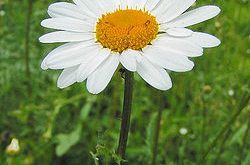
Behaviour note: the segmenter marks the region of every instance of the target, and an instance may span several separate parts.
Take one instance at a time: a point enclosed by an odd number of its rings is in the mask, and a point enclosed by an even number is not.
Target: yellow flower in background
[[[81,82],[86,81],[88,91],[96,95],[106,88],[117,68],[120,63],[129,71],[136,72],[150,85],[160,90],[168,90],[173,86],[168,71],[183,72],[193,70],[194,64],[189,58],[201,56],[204,48],[214,47],[220,45],[220,40],[210,34],[199,32],[195,32],[186,28],[212,18],[219,14],[220,10],[217,6],[205,6],[189,11],[185,12],[188,8],[194,4],[196,0],[111,0],[107,1],[103,0],[73,0],[74,3],[61,2],[55,3],[49,6],[48,13],[51,18],[42,21],[41,25],[48,28],[59,30],[40,37],[40,42],[47,43],[67,43],[50,52],[41,64],[42,69],[63,69],[57,84],[59,88],[65,88],[77,82]]]
[[[20,149],[19,142],[19,140],[15,138],[14,137],[11,141],[11,143],[7,146],[6,151],[8,154],[15,154],[19,153]]]

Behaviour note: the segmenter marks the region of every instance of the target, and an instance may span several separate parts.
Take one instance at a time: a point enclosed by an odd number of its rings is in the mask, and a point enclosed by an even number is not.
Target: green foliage
[[[153,143],[154,141],[155,131],[156,133],[155,128],[157,121],[157,113],[152,113],[152,115],[150,119],[150,121],[147,127],[147,134],[146,139],[147,149],[147,153],[149,156],[153,156],[151,155],[152,153],[153,147],[154,143]]]
[[[118,140],[123,93],[123,80],[118,72],[116,73],[107,89],[98,96],[92,96],[85,88],[85,83],[76,84],[63,90],[56,88],[56,80],[61,71],[42,71],[39,66],[46,54],[58,45],[52,44],[42,44],[38,42],[38,37],[50,31],[39,26],[42,19],[49,17],[46,12],[48,5],[56,1],[50,0],[34,0],[30,26],[30,41],[28,66],[31,74],[27,74],[25,59],[25,36],[27,17],[28,1],[2,0],[0,4],[0,149],[0,165],[7,165],[80,165],[84,164],[106,165],[124,162],[131,165],[150,164],[152,157],[152,151],[158,111],[160,107],[151,87],[147,84],[136,74],[131,126],[126,160],[122,160],[115,153]],[[173,89],[162,93],[159,102],[163,103],[165,107],[163,111],[156,163],[160,165],[196,165],[213,140],[237,110],[243,96],[250,93],[250,62],[249,33],[250,29],[249,16],[249,0],[238,0],[216,1],[205,0],[196,2],[197,6],[213,3],[221,7],[222,13],[214,19],[202,24],[190,27],[194,30],[207,32],[213,34],[222,40],[222,44],[216,48],[205,50],[203,57],[193,59],[196,65],[193,71],[185,73],[170,73],[173,81]],[[233,165],[237,164],[248,165],[250,161],[249,121],[250,111],[249,101],[246,106],[223,134],[202,163],[204,165],[222,164]],[[12,138],[17,138],[20,143],[20,152],[15,155],[10,155],[5,151]],[[184,135],[180,133],[180,128],[186,128],[188,132]],[[209,91],[203,90],[209,86]]]
[[[87,118],[89,114],[93,104],[93,101],[96,99],[90,98],[91,99],[87,102],[86,103],[80,112],[80,117],[79,122],[75,129],[75,130],[68,134],[60,134],[56,135],[57,143],[56,149],[56,153],[58,156],[62,156],[63,155],[74,145],[79,141],[81,136],[82,130],[82,124]]]
[[[80,138],[81,130],[82,129],[81,126],[78,126],[72,133],[68,134],[61,134],[57,135],[58,142],[56,143],[58,143],[56,147],[56,153],[58,156],[62,156],[63,155],[74,145],[78,142]]]

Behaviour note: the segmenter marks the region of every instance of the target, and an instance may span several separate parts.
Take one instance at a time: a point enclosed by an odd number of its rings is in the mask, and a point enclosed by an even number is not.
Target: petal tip
[[[213,8],[215,16],[217,16],[221,11],[220,7],[211,5],[210,8]]]
[[[59,78],[57,82],[57,87],[60,89],[64,89],[68,87],[70,85],[63,84],[60,80]]]
[[[62,84],[57,84],[57,86],[59,89],[63,89],[66,88],[62,86]]]
[[[44,43],[45,43],[44,38],[43,36],[42,36],[38,38],[39,42]]]
[[[194,70],[193,69],[195,65],[193,61],[190,61],[190,63],[188,67],[188,71]]]
[[[43,22],[42,20],[40,24],[43,28],[44,27],[45,21],[44,19]]]
[[[44,71],[45,70],[49,69],[48,65],[47,65],[45,60],[43,60],[42,64],[41,62],[41,67]]]
[[[216,39],[215,47],[219,46],[221,44],[221,40],[217,38]]]
[[[172,82],[171,81],[166,84],[162,84],[164,85],[162,87],[158,87],[157,89],[162,91],[166,91],[172,88],[173,86]]]
[[[91,89],[90,89],[87,87],[88,92],[94,95],[96,95],[102,92],[103,91],[99,91]]]

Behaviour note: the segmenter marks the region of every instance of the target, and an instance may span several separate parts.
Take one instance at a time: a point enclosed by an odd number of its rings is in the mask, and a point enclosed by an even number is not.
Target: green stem
[[[162,111],[160,108],[157,115],[157,117],[156,130],[154,140],[153,149],[152,160],[151,165],[155,165],[157,157],[158,145],[160,133],[161,125]]]
[[[232,132],[231,129],[228,129],[224,136],[224,138],[222,140],[219,151],[216,157],[214,164],[215,165],[219,164],[220,158],[224,150],[224,147],[227,140],[230,136],[231,132]]]
[[[113,88],[112,97],[113,106],[111,108],[109,116],[113,117],[112,118],[116,115],[117,111],[118,110],[120,106],[120,103],[119,98],[120,100],[119,90],[120,86],[119,85],[120,81],[120,77],[116,76],[113,79],[114,83],[112,84],[114,84],[112,88]],[[110,125],[114,125],[114,121],[116,120],[110,120]]]
[[[25,33],[25,54],[24,52],[25,56],[25,69],[27,81],[28,94],[30,95],[31,93],[31,87],[30,78],[31,76],[29,63],[30,53],[29,49],[30,37],[30,32],[31,18],[33,6],[33,0],[28,0],[28,6],[27,15],[26,20],[27,18]]]
[[[243,98],[240,103],[238,110],[235,112],[231,118],[222,129],[212,142],[209,146],[207,150],[204,153],[198,164],[200,164],[204,163],[205,160],[208,154],[215,146],[219,140],[223,135],[230,127],[235,121],[237,118],[241,113],[244,108],[248,105],[250,98],[250,93],[247,93]]]
[[[206,126],[207,120],[206,122],[207,110],[206,102],[204,96],[202,96],[202,109],[203,107],[202,112],[202,123],[201,128],[202,126],[201,133],[201,156],[204,152],[204,144],[206,137],[205,139]]]
[[[249,140],[247,139],[249,139],[250,127],[250,118],[248,119],[247,128],[243,137],[243,141],[242,139],[243,143],[240,151],[239,158],[239,164],[242,164],[245,156],[246,156],[248,145],[249,144],[247,144]]]
[[[156,132],[155,130],[154,142],[153,140],[152,158],[151,165],[155,165],[156,163],[158,152],[157,153],[158,149],[158,146],[160,134],[161,124],[162,116],[162,112],[164,108],[164,106],[162,100],[161,94],[162,93],[158,92],[155,94],[158,96],[156,101],[158,102],[159,107],[157,117],[155,128]]]
[[[121,125],[119,141],[119,144],[117,149],[117,153],[123,160],[125,156],[127,143],[129,130],[130,126],[130,121],[132,104],[133,88],[133,73],[127,70],[125,70],[125,80],[124,97],[123,108]]]

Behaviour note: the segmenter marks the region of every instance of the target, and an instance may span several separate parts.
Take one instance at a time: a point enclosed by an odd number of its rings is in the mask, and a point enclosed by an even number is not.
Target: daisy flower
[[[181,72],[191,71],[195,64],[188,58],[201,56],[203,53],[203,48],[214,47],[220,45],[220,40],[213,36],[207,33],[195,32],[186,28],[212,18],[219,14],[220,10],[217,6],[204,6],[190,11],[186,11],[191,5],[195,3],[195,0],[73,0],[74,3],[58,2],[50,5],[48,9],[48,13],[51,18],[43,20],[40,24],[44,27],[59,30],[42,36],[39,40],[43,43],[66,43],[52,51],[46,56],[41,65],[42,69],[61,69],[63,70],[58,79],[58,88],[65,88],[77,82],[86,81],[87,88],[90,93],[97,94],[105,89],[119,65],[121,63],[123,67],[132,72],[136,72],[150,85],[160,90],[167,90],[171,88],[172,84],[168,71]]]

